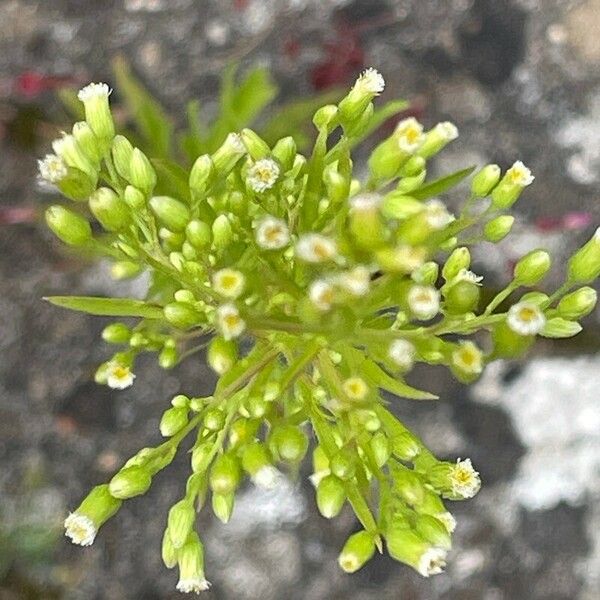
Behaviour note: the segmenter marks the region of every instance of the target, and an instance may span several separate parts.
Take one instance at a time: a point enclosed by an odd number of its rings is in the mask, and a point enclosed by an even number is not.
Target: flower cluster
[[[265,488],[277,486],[287,469],[295,473],[310,448],[317,508],[325,518],[335,517],[348,502],[363,527],[346,541],[338,562],[347,573],[358,570],[385,544],[390,555],[426,577],[443,571],[456,523],[445,503],[474,497],[482,482],[469,460],[441,461],[393,415],[382,392],[409,399],[435,399],[433,395],[410,386],[404,379],[416,363],[446,366],[460,382],[474,382],[490,360],[520,356],[538,337],[569,337],[581,331],[578,321],[593,309],[597,295],[589,285],[600,273],[600,236],[599,232],[570,258],[564,284],[551,295],[534,290],[552,266],[548,253],[536,249],[517,262],[509,285],[483,303],[481,277],[471,271],[469,243],[496,243],[509,234],[514,218],[507,212],[534,178],[520,161],[503,173],[498,165],[486,165],[472,178],[470,195],[460,210],[450,210],[441,198],[473,171],[468,169],[433,180],[427,178],[428,161],[459,135],[453,123],[441,123],[428,130],[414,118],[405,119],[374,149],[368,161],[368,180],[354,179],[350,150],[369,133],[378,115],[372,101],[384,90],[382,75],[369,68],[337,105],[325,105],[313,115],[317,138],[310,156],[300,155],[291,136],[270,145],[251,129],[229,133],[214,152],[199,156],[188,169],[153,160],[122,135],[115,135],[106,84],[91,84],[79,93],[87,118],[53,144],[54,154],[40,161],[40,175],[75,203],[72,207],[53,205],[46,212],[48,225],[65,244],[104,254],[112,260],[114,277],[130,277],[149,270],[153,281],[145,299],[50,297],[58,305],[95,314],[135,319],[135,324],[117,321],[104,328],[103,340],[120,348],[97,372],[96,380],[118,390],[133,385],[135,359],[143,352],[155,353],[165,370],[204,347],[208,363],[220,377],[211,397],[175,396],[159,422],[164,444],[140,450],[106,484],[97,486],[65,521],[66,533],[76,544],[89,545],[123,501],[148,491],[154,475],[170,463],[183,440],[192,435],[191,472],[182,497],[169,511],[162,549],[165,566],[180,568],[179,591],[196,592],[206,589],[203,547],[195,527],[196,514],[208,497],[215,515],[226,523],[234,508],[236,492],[245,479]],[[88,215],[98,223],[103,232],[94,235]]]

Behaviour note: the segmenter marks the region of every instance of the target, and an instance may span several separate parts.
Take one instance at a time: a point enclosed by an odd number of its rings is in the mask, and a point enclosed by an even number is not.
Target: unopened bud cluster
[[[354,178],[350,148],[364,137],[377,113],[373,103],[385,86],[380,73],[369,68],[337,105],[324,106],[313,116],[318,138],[310,155],[299,154],[292,136],[270,145],[251,129],[229,133],[217,149],[182,167],[166,166],[115,132],[106,84],[91,84],[79,93],[87,118],[53,144],[54,153],[40,161],[40,175],[75,203],[49,207],[46,214],[48,225],[65,244],[107,255],[117,279],[149,271],[153,282],[146,299],[51,298],[57,305],[123,318],[108,325],[101,336],[118,351],[97,369],[96,380],[118,390],[133,385],[136,358],[142,353],[156,353],[160,366],[168,370],[201,348],[219,380],[211,397],[175,396],[159,421],[164,444],[139,451],[104,485],[97,486],[65,522],[68,537],[86,546],[125,500],[148,492],[155,474],[170,463],[183,439],[192,436],[191,472],[180,499],[169,512],[161,550],[166,567],[179,567],[179,591],[196,593],[209,587],[204,575],[204,550],[195,527],[196,513],[206,501],[224,523],[234,511],[236,490],[246,483],[273,489],[287,473],[296,473],[308,453],[312,458],[316,505],[324,518],[333,518],[349,504],[363,527],[347,539],[339,558],[340,567],[350,573],[362,567],[385,542],[389,555],[426,576],[442,572],[456,524],[448,505],[475,496],[482,483],[470,460],[440,460],[384,406],[382,391],[409,399],[435,399],[433,395],[410,386],[404,378],[416,364],[443,365],[462,383],[476,380],[491,359],[520,356],[538,336],[567,337],[582,329],[577,321],[594,310],[597,295],[589,285],[600,273],[600,233],[596,233],[568,262],[565,284],[550,296],[535,290],[551,268],[551,256],[543,250],[534,250],[517,262],[510,283],[486,304],[481,279],[472,269],[469,246],[474,240],[492,245],[508,235],[515,219],[507,212],[534,178],[520,160],[505,171],[495,164],[483,167],[472,179],[470,196],[462,209],[447,207],[443,195],[469,173],[450,174],[432,183],[427,162],[458,136],[457,128],[447,121],[428,128],[413,117],[405,119],[370,153],[367,182]]]

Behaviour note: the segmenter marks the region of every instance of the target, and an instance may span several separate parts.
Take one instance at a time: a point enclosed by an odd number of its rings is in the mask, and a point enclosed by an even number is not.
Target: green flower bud
[[[482,168],[473,178],[471,188],[473,195],[477,197],[487,197],[500,180],[501,170],[499,166],[495,164],[489,164]]]
[[[87,200],[90,194],[95,190],[97,182],[97,177],[88,174],[76,168],[67,167],[67,175],[58,182],[56,184],[61,193],[71,200],[78,201],[82,201]]]
[[[462,269],[468,269],[471,262],[471,257],[468,248],[464,247],[459,247],[452,252],[448,258],[442,270],[443,279],[448,282],[452,280],[459,274]]]
[[[215,172],[220,177],[226,177],[243,155],[246,154],[246,149],[239,134],[230,133],[220,147],[215,152],[212,156]]]
[[[308,448],[308,440],[305,434],[300,428],[290,425],[283,425],[273,430],[270,437],[270,444],[274,450],[274,454],[279,457],[280,460],[292,463],[299,463],[305,455]]]
[[[386,533],[387,548],[389,553],[392,558],[410,566],[426,578],[432,575],[441,573],[445,565],[445,560],[447,551],[441,548],[437,548],[426,541],[414,531],[402,525],[398,526],[393,524]]]
[[[243,143],[250,157],[255,161],[262,159],[270,155],[271,150],[267,143],[263,140],[251,129],[246,128],[241,131],[240,135]]]
[[[598,228],[590,240],[579,249],[570,259],[568,263],[568,272],[569,280],[575,283],[590,283],[600,276],[600,228]]]
[[[375,550],[375,541],[372,533],[362,530],[350,536],[347,540],[338,558],[338,563],[342,569],[347,573],[353,573],[357,571],[373,557]]]
[[[360,194],[350,199],[349,224],[349,229],[355,241],[360,248],[367,250],[374,250],[384,245],[388,236],[379,209],[381,199],[378,194]]]
[[[250,476],[256,486],[266,489],[274,489],[281,479],[281,473],[271,464],[271,457],[265,445],[259,442],[252,442],[244,447],[242,454],[242,464],[243,468]]]
[[[509,208],[518,199],[525,187],[529,185],[533,182],[534,178],[530,170],[520,161],[516,161],[506,173],[502,179],[492,191],[492,203],[496,208],[503,209]]]
[[[388,437],[383,432],[379,432],[374,435],[370,441],[370,446],[376,461],[378,467],[381,467],[386,464],[391,454],[390,443]]]
[[[415,472],[407,468],[397,469],[394,475],[394,481],[393,483],[394,491],[404,499],[406,503],[412,506],[417,506],[422,502],[425,491],[424,483],[419,475]]]
[[[411,277],[415,282],[421,285],[435,285],[439,275],[439,265],[432,261],[430,261],[425,263],[419,268],[412,272]]]
[[[417,174],[413,176],[408,177],[404,176],[399,180],[395,190],[399,194],[405,194],[410,195],[410,193],[422,186],[426,178],[428,170],[424,169]],[[412,158],[418,158],[417,156]]]
[[[419,148],[418,153],[420,157],[428,158],[437,154],[451,142],[458,137],[458,131],[456,127],[453,123],[447,121],[436,124],[436,126],[426,133],[422,146]]]
[[[192,529],[196,515],[192,502],[187,499],[182,499],[171,507],[168,514],[168,529],[170,538],[173,545],[176,549],[180,549],[185,543]]]
[[[239,461],[233,454],[228,453],[220,455],[216,458],[211,468],[209,479],[210,486],[213,492],[219,494],[228,494],[234,492],[238,486],[241,480],[241,473]]]
[[[188,421],[188,407],[180,407],[174,406],[166,410],[163,414],[161,419],[159,428],[162,436],[165,437],[170,437],[174,435],[187,425]]]
[[[313,123],[317,129],[329,132],[333,130],[339,123],[339,114],[338,107],[334,105],[325,105],[316,111],[313,117]]]
[[[201,250],[207,248],[210,244],[212,240],[212,234],[211,227],[207,224],[199,220],[192,220],[187,224],[185,232],[188,242],[195,248]]]
[[[98,169],[80,147],[73,135],[63,133],[62,137],[54,141],[52,145],[55,154],[61,158],[67,166],[77,169],[85,173],[92,179],[96,179]]]
[[[130,222],[130,215],[128,207],[111,188],[104,187],[100,187],[89,197],[89,205],[92,213],[105,230],[112,232],[123,230]]]
[[[212,506],[213,512],[222,523],[227,524],[233,511],[235,498],[235,492],[225,494],[213,493],[212,498]]]
[[[166,305],[163,310],[165,318],[169,323],[178,328],[183,329],[188,329],[200,323],[201,321],[201,315],[192,307],[185,303],[177,302],[173,302]]]
[[[102,158],[102,149],[98,140],[87,122],[76,122],[73,127],[72,132],[76,142],[79,147],[92,164],[97,165],[99,164]]]
[[[67,517],[64,524],[65,528],[65,534],[70,538],[73,543],[84,546],[92,544],[100,527],[111,517],[116,513],[122,504],[121,500],[115,498],[110,494],[108,485],[105,484],[94,487],[76,510]]]
[[[422,173],[426,167],[426,159],[419,155],[415,155],[410,158],[403,166],[400,172],[402,177],[413,177]]]
[[[272,155],[280,164],[283,172],[290,170],[293,166],[293,165],[297,150],[296,144],[293,137],[289,136],[277,141],[272,151]]]
[[[344,485],[342,481],[337,477],[333,475],[328,475],[318,483],[316,491],[316,500],[319,511],[323,517],[330,519],[338,515],[343,507],[346,497]]]
[[[213,247],[218,250],[221,250],[227,247],[233,240],[233,230],[229,219],[227,215],[221,214],[214,221],[212,225]]]
[[[238,357],[237,344],[232,340],[228,341],[218,335],[212,339],[208,347],[207,354],[207,361],[209,365],[217,374],[222,375],[231,369]]]
[[[359,138],[367,134],[370,125],[371,125],[374,112],[374,107],[371,102],[357,120],[343,124],[345,130],[345,134],[349,137],[355,137]]]
[[[76,246],[80,246],[84,245],[90,241],[92,237],[90,224],[84,217],[60,205],[53,205],[46,210],[45,215],[46,223],[56,236],[67,245]]]
[[[558,317],[554,317],[547,320],[541,333],[544,337],[551,338],[567,338],[575,336],[583,330],[580,324],[576,322]]]
[[[170,536],[168,528],[166,528],[163,536],[161,550],[161,555],[163,562],[168,569],[172,568],[177,565],[177,551],[173,545]]]
[[[230,428],[229,439],[231,448],[236,448],[249,442],[254,438],[257,432],[260,422],[256,420],[244,418],[240,418],[233,422]]]
[[[176,366],[179,361],[179,353],[175,347],[165,345],[159,354],[158,359],[159,366],[164,369],[171,369]]]
[[[540,250],[534,250],[523,257],[518,261],[514,269],[514,280],[516,284],[526,286],[531,286],[536,284],[543,279],[548,272],[551,266],[551,257],[546,251]]]
[[[520,335],[514,332],[504,321],[495,327],[492,332],[492,339],[494,346],[494,356],[500,358],[516,358],[524,354],[534,342],[534,336],[528,336]]]
[[[125,190],[123,196],[124,202],[133,210],[139,210],[145,205],[146,199],[143,193],[139,190],[133,186],[128,185]]]
[[[138,276],[142,270],[142,267],[138,264],[134,262],[128,261],[119,261],[114,263],[111,267],[111,276],[116,280],[120,280],[132,278]]]
[[[423,203],[398,191],[392,191],[383,198],[380,209],[384,217],[391,219],[396,219],[403,220],[417,214],[423,210]]]
[[[131,184],[140,190],[146,195],[150,195],[157,182],[157,175],[149,160],[143,152],[136,147],[132,153],[129,168],[129,180]]]
[[[252,418],[259,419],[263,418],[267,413],[270,407],[270,404],[264,397],[256,395],[249,398],[245,404],[247,410],[249,414]]]
[[[205,154],[198,157],[194,163],[190,172],[189,181],[189,187],[192,194],[199,195],[204,194],[214,176],[214,167],[213,162],[210,156]]]
[[[191,532],[178,554],[178,562],[180,574],[176,589],[183,593],[193,593],[197,594],[210,588],[210,583],[205,579],[204,568],[204,550],[201,542],[196,532]]]
[[[415,530],[422,538],[433,546],[447,550],[449,550],[452,546],[450,534],[444,524],[439,520],[433,516],[426,514],[420,514],[415,521]]]
[[[396,436],[391,440],[392,450],[393,454],[402,461],[411,461],[418,456],[421,451],[422,446],[414,435],[407,431]]]
[[[346,481],[354,477],[356,470],[354,453],[346,449],[342,449],[331,458],[330,465],[331,473],[342,480]]]
[[[212,431],[220,431],[223,427],[225,420],[225,416],[222,410],[217,408],[208,410],[205,414],[204,419],[204,427]]]
[[[500,241],[506,237],[510,232],[514,223],[515,219],[512,215],[502,215],[490,220],[484,227],[484,235],[486,240],[495,243]]]
[[[124,344],[128,343],[131,335],[131,329],[122,323],[117,322],[107,325],[102,332],[102,339],[108,343],[115,344]]]
[[[97,137],[103,144],[103,153],[110,147],[110,143],[114,136],[115,131],[108,99],[110,92],[109,87],[103,83],[91,83],[79,91],[78,98],[84,105],[86,120]]]
[[[128,139],[122,135],[118,135],[113,139],[112,146],[112,156],[114,165],[117,172],[122,178],[128,181],[130,180],[130,167],[134,149],[132,145]]]
[[[213,447],[211,443],[203,443],[194,448],[192,452],[191,463],[192,469],[194,473],[204,473],[208,467],[210,463]]]
[[[160,221],[166,225],[171,231],[178,232],[184,231],[190,219],[190,212],[186,205],[179,201],[167,196],[155,196],[150,199],[149,204],[152,211]]]
[[[375,97],[379,95],[384,89],[385,83],[380,73],[374,69],[370,68],[363,72],[358,78],[350,91],[339,103],[339,111],[343,124],[351,123],[359,119]]]
[[[347,199],[348,197],[350,186],[350,180],[332,168],[326,168],[323,175],[323,179],[327,192],[327,196],[332,204],[339,204]]]
[[[451,285],[445,294],[444,306],[449,313],[454,314],[465,314],[469,312],[474,312],[478,306],[480,298],[480,287],[474,282],[463,280]]]
[[[132,466],[123,469],[116,474],[111,480],[109,484],[109,491],[113,497],[121,499],[128,499],[145,493],[150,488],[151,482],[151,476],[147,469],[141,466]]]
[[[596,305],[597,299],[597,293],[592,287],[582,287],[575,291],[564,296],[560,301],[557,308],[560,315],[565,318],[570,319],[579,319],[591,313]]]

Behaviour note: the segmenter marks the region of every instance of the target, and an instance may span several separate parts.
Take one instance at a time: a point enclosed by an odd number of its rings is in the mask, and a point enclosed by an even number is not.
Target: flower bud
[[[108,343],[115,344],[124,344],[128,343],[131,335],[131,329],[122,323],[117,322],[107,325],[102,332],[102,339]]]
[[[87,122],[84,121],[75,123],[72,130],[73,137],[79,147],[92,164],[97,165],[99,164],[102,158],[102,150],[101,145]]]
[[[109,484],[109,491],[113,497],[121,499],[128,499],[145,493],[150,488],[151,482],[151,476],[147,469],[141,466],[132,466],[123,469],[116,474],[111,480]]]
[[[378,467],[381,467],[386,464],[391,454],[390,443],[388,438],[382,431],[374,434],[370,441],[370,447]]]
[[[212,493],[212,506],[213,512],[222,523],[227,524],[233,511],[235,498],[235,492],[231,492],[226,494]]]
[[[240,133],[241,139],[250,157],[255,161],[265,158],[271,153],[269,145],[256,134],[252,129],[245,128]]]
[[[476,495],[480,488],[481,482],[478,472],[474,470],[470,459],[459,460],[455,463],[440,461],[429,470],[426,475],[429,484],[445,498],[457,500],[471,498]]]
[[[161,419],[159,428],[162,436],[165,437],[170,437],[174,435],[187,425],[188,421],[188,407],[180,407],[174,406],[166,410],[163,414]]]
[[[100,187],[90,196],[89,201],[90,210],[104,229],[110,232],[122,231],[130,222],[130,214],[127,206],[112,189],[105,187]]]
[[[198,157],[194,163],[190,172],[189,179],[189,188],[193,195],[200,195],[204,194],[214,176],[214,167],[213,162],[210,156],[205,154]]]
[[[560,301],[557,307],[559,314],[563,317],[569,319],[579,319],[591,313],[596,305],[597,299],[597,292],[592,288],[586,286],[564,296]]]
[[[344,124],[350,124],[360,118],[373,99],[381,93],[385,86],[385,81],[379,72],[373,68],[369,68],[362,73],[358,78],[348,94],[339,102],[339,113]]]
[[[332,204],[339,204],[348,198],[350,187],[350,179],[341,174],[336,170],[332,168],[325,168],[323,175],[323,179],[327,193],[327,196]]]
[[[212,240],[212,232],[210,226],[202,221],[196,219],[189,222],[186,226],[185,232],[186,234],[186,238],[193,247],[197,249],[202,250],[208,247]]]
[[[407,468],[400,468],[394,475],[393,487],[395,492],[403,498],[405,502],[412,506],[417,506],[422,502],[425,491],[424,483],[419,475],[414,471]]]
[[[534,341],[534,337],[521,335],[512,330],[505,322],[497,325],[492,332],[492,339],[494,347],[494,356],[500,358],[516,358],[524,354],[530,347]]]
[[[212,225],[213,247],[218,250],[222,250],[228,246],[233,240],[233,230],[230,221],[226,214],[220,214],[214,221]]]
[[[165,318],[169,323],[180,329],[188,329],[200,323],[201,321],[201,315],[193,307],[188,304],[179,302],[173,302],[166,305],[163,310]]]
[[[60,205],[53,205],[46,210],[45,215],[46,223],[56,236],[67,245],[76,246],[80,246],[84,245],[91,240],[91,228],[89,222],[82,216]]]
[[[274,453],[280,460],[292,463],[299,463],[305,455],[308,448],[308,440],[305,434],[300,428],[290,425],[283,425],[273,430],[270,437],[270,444],[274,451]]]
[[[373,557],[375,550],[375,541],[372,533],[362,530],[350,536],[347,540],[338,558],[338,563],[343,570],[347,573],[353,573],[357,571]]]
[[[536,284],[543,279],[550,269],[551,263],[550,255],[546,251],[540,250],[534,250],[520,259],[515,266],[514,271],[514,282],[519,285],[527,286],[531,286]]]
[[[84,105],[86,120],[97,137],[105,146],[105,150],[110,146],[110,142],[113,138],[115,133],[114,126],[108,100],[111,91],[107,85],[103,83],[91,83],[78,92],[78,98]]]
[[[356,469],[355,462],[355,458],[352,452],[347,449],[341,449],[331,458],[330,465],[331,473],[342,480],[346,481],[354,477]]]
[[[192,469],[194,473],[204,473],[210,463],[213,447],[211,443],[202,443],[194,448],[192,452],[191,463]]]
[[[212,466],[210,473],[209,481],[212,491],[218,494],[228,494],[235,491],[241,480],[241,474],[239,462],[235,456],[229,453],[225,453],[216,458]]]
[[[92,544],[96,536],[98,530],[105,522],[117,512],[121,505],[121,500],[114,498],[109,492],[109,486],[105,484],[94,487],[76,510],[67,517],[64,524],[66,536],[70,538],[73,543],[78,545],[87,546]]]
[[[193,593],[198,594],[209,589],[211,584],[205,579],[204,568],[204,551],[203,546],[196,532],[191,532],[178,553],[179,579],[176,588],[179,592],[186,593]]]
[[[254,419],[240,418],[232,423],[229,433],[230,448],[237,448],[253,440],[257,432],[260,422]]]
[[[411,461],[418,456],[422,449],[421,445],[415,436],[409,432],[406,431],[396,436],[391,440],[392,450],[393,454],[402,461]]]
[[[143,152],[136,147],[132,153],[129,168],[129,180],[131,184],[140,190],[146,195],[150,195],[156,185],[157,181],[156,173],[149,160]]]
[[[339,123],[339,111],[337,106],[333,105],[325,105],[316,111],[313,117],[313,123],[317,129],[329,132],[333,130]]]
[[[534,178],[530,171],[521,161],[516,161],[507,172],[492,192],[492,203],[496,208],[503,209],[509,208],[518,199],[524,188],[532,183]]]
[[[350,199],[349,224],[349,229],[355,241],[360,248],[367,250],[373,250],[381,247],[386,242],[387,234],[379,209],[381,202],[381,197],[377,194],[360,194]]]
[[[441,548],[435,547],[426,541],[414,531],[403,526],[392,525],[386,533],[387,548],[389,553],[392,558],[412,567],[424,577],[441,573],[446,563],[445,562],[447,551]]]
[[[426,514],[420,514],[415,521],[415,531],[426,541],[436,547],[449,551],[452,545],[451,541],[451,537],[445,525],[434,516]]]
[[[207,352],[207,361],[209,365],[217,374],[222,375],[231,369],[238,358],[237,345],[233,340],[227,341],[218,336],[213,338],[209,344]]]
[[[286,172],[292,168],[297,150],[296,144],[293,137],[289,136],[277,141],[272,151],[272,155],[279,163],[283,172]]]
[[[480,288],[476,283],[466,280],[462,280],[450,286],[445,295],[444,306],[448,313],[453,314],[465,314],[469,312],[473,312],[477,309],[481,295]]]
[[[218,148],[212,156],[215,172],[220,177],[226,177],[238,161],[246,152],[246,148],[239,134],[234,133],[230,133],[226,138],[222,145]]]
[[[434,285],[438,279],[439,273],[439,265],[433,261],[429,261],[420,266],[420,267],[411,273],[411,277],[415,283],[422,285]]]
[[[168,569],[172,568],[177,565],[177,551],[173,545],[170,536],[168,528],[166,528],[163,536],[161,550],[161,555],[163,562]]]
[[[449,282],[455,278],[462,269],[469,269],[471,258],[468,248],[464,247],[459,247],[452,252],[446,261],[442,270],[442,275],[445,281]]]
[[[190,212],[186,205],[179,201],[167,196],[155,196],[150,199],[149,204],[152,211],[161,222],[170,230],[176,232],[180,232],[184,231],[190,219]]]
[[[158,355],[158,362],[159,366],[163,369],[171,369],[176,366],[179,361],[179,354],[176,348],[177,347],[165,345]]]
[[[472,193],[475,197],[487,197],[500,180],[501,170],[499,166],[495,164],[489,164],[482,168],[473,178],[471,187]]]
[[[91,193],[95,190],[98,178],[94,175],[93,177],[76,168],[68,167],[66,176],[56,183],[56,185],[62,194],[68,198],[75,201],[86,201]]]
[[[142,268],[139,264],[131,261],[118,261],[113,263],[111,267],[111,276],[116,280],[120,280],[132,278],[137,276],[141,272]]]
[[[570,259],[568,263],[568,276],[570,281],[574,283],[590,283],[600,276],[600,228],[598,228],[590,240],[579,249]]]
[[[422,146],[419,148],[418,153],[420,157],[428,158],[437,154],[451,142],[458,137],[458,131],[456,127],[453,123],[447,121],[436,124],[436,126],[426,133]]]
[[[185,543],[192,529],[195,519],[195,511],[191,501],[184,498],[171,507],[168,514],[168,529],[172,544],[177,549],[181,548]]]
[[[337,477],[333,475],[327,475],[318,483],[316,491],[316,500],[319,511],[323,517],[330,519],[338,515],[343,507],[346,497],[344,485],[342,481]]]
[[[225,421],[225,417],[223,411],[217,408],[209,409],[205,414],[204,419],[204,427],[211,431],[220,431],[223,427]]]
[[[500,241],[506,237],[510,232],[514,223],[515,219],[512,215],[501,215],[489,221],[484,227],[484,235],[486,240],[495,243]]]
[[[272,465],[269,453],[265,445],[259,442],[252,442],[244,447],[242,454],[242,464],[243,468],[250,476],[255,484],[259,487],[266,489],[274,489],[282,477],[281,473]]]
[[[113,139],[112,146],[112,156],[114,165],[117,172],[121,177],[127,181],[130,181],[130,167],[134,148],[128,139],[122,135],[118,135]]]
[[[146,201],[144,194],[139,190],[133,186],[129,185],[125,188],[123,196],[124,202],[133,210],[138,210],[144,206]]]

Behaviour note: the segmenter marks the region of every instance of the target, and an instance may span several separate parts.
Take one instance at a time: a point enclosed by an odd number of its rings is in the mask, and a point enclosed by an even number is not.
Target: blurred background
[[[537,177],[517,206],[521,224],[499,249],[484,248],[476,257],[475,270],[493,282],[505,279],[516,256],[539,245],[551,249],[557,266],[548,284],[559,282],[565,258],[600,222],[600,0],[0,0],[0,505],[0,599],[154,600],[176,598],[176,574],[162,567],[159,548],[168,507],[180,496],[188,467],[185,453],[157,478],[147,496],[127,502],[88,549],[72,547],[62,535],[62,521],[92,485],[104,481],[138,448],[159,442],[158,419],[170,395],[179,391],[197,394],[210,390],[214,379],[199,356],[166,375],[151,359],[138,365],[136,386],[117,393],[92,383],[93,371],[110,351],[97,337],[106,321],[47,306],[40,297],[58,293],[121,295],[140,293],[144,282],[113,283],[103,263],[79,261],[62,250],[38,219],[45,205],[55,197],[36,186],[36,162],[67,117],[55,93],[62,88],[102,80],[114,85],[110,60],[122,53],[140,78],[177,119],[187,100],[198,97],[209,120],[224,67],[238,61],[242,73],[257,64],[267,68],[280,89],[279,103],[349,85],[364,66],[376,66],[387,78],[386,100],[401,96],[411,102],[409,111],[429,126],[444,118],[456,122],[461,136],[436,160],[439,173],[494,161],[505,167],[521,158]],[[481,381],[468,390],[440,370],[426,376],[428,387],[443,397],[438,404],[394,401],[394,409],[441,457],[471,456],[485,483],[476,499],[453,507],[459,522],[447,572],[427,581],[387,557],[377,557],[355,576],[344,575],[335,564],[339,547],[356,525],[350,510],[331,523],[317,516],[310,484],[304,477],[272,493],[245,488],[227,527],[203,513],[198,523],[207,549],[207,576],[214,584],[206,598],[281,600],[394,600],[597,600],[600,596],[600,389],[599,312],[587,318],[587,331],[571,340],[539,344],[525,362],[491,365]]]

